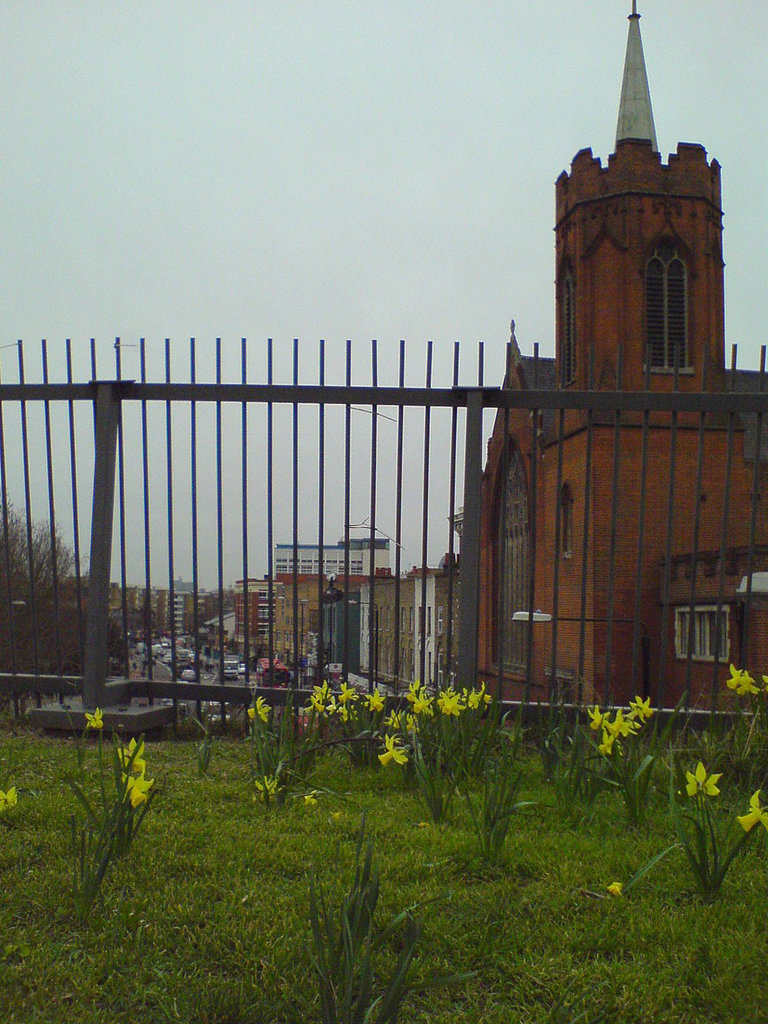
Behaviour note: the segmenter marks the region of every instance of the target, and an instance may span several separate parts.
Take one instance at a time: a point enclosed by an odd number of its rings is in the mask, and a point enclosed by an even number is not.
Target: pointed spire
[[[658,152],[655,129],[639,24],[640,16],[637,12],[636,0],[632,0],[632,12],[629,17],[629,27],[619,111],[616,138],[616,143],[628,139],[645,140],[650,141],[654,151]]]

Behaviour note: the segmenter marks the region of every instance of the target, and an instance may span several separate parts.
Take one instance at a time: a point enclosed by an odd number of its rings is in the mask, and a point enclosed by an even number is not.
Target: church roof
[[[658,152],[657,142],[639,24],[640,17],[636,9],[636,0],[633,0],[631,13],[629,17],[629,26],[616,136],[616,144],[624,140],[633,140],[650,141],[654,152]]]

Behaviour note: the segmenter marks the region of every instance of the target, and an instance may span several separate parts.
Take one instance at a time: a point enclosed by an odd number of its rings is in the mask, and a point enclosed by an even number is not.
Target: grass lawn
[[[534,802],[516,813],[500,862],[488,865],[479,857],[467,808],[457,798],[448,824],[433,824],[403,768],[352,769],[341,749],[320,758],[310,784],[321,792],[315,805],[305,802],[302,790],[278,809],[253,801],[249,744],[241,739],[217,740],[206,777],[198,774],[194,741],[147,743],[147,771],[160,789],[129,855],[111,864],[89,922],[77,924],[71,888],[70,817],[84,817],[64,779],[78,775],[75,742],[36,736],[7,721],[0,724],[0,786],[16,785],[18,804],[0,816],[0,1022],[202,1022],[206,1024],[256,1024],[320,1021],[310,947],[309,880],[316,871],[328,897],[338,901],[349,880],[363,812],[381,879],[379,910],[383,924],[408,905],[429,901],[420,911],[423,929],[410,975],[414,984],[471,971],[471,977],[409,994],[400,1021],[487,1024],[594,1021],[632,1024],[742,1024],[767,1020],[761,981],[768,951],[768,836],[761,833],[734,864],[718,899],[707,905],[696,895],[682,849],[667,855],[627,896],[609,896],[607,885],[630,876],[674,840],[662,791],[645,826],[631,829],[619,799],[605,793],[586,823],[558,806],[535,755],[524,758],[520,798]],[[382,971],[397,959],[395,938],[382,950]],[[96,759],[94,744],[88,744],[85,771],[93,781]]]

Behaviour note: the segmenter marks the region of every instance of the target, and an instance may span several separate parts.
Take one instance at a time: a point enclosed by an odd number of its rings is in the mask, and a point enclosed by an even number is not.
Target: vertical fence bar
[[[725,566],[727,551],[728,525],[730,513],[731,480],[733,453],[733,442],[735,419],[735,410],[731,407],[728,412],[725,471],[719,553],[715,638],[711,691],[710,710],[713,715],[717,709],[718,686],[718,671],[720,663],[720,654],[722,639],[721,629],[725,587]],[[737,348],[734,344],[731,349],[731,363],[728,384],[729,393],[733,394],[736,375]]]
[[[455,558],[456,481],[458,406],[454,403],[451,410],[450,458],[449,475],[449,527],[448,550],[449,560],[446,602],[447,606],[446,659],[445,684],[450,687],[453,661],[453,626],[454,604]],[[458,387],[460,348],[457,340],[454,344],[452,386],[455,392]]]
[[[549,692],[550,700],[554,697],[562,701],[562,696],[559,691],[557,672],[557,654],[559,607],[559,589],[561,541],[563,454],[565,427],[565,407],[558,409],[558,422],[555,501],[554,550],[552,620]],[[561,392],[564,386],[565,364],[561,364],[561,374],[556,386]]]
[[[660,636],[657,700],[659,708],[663,707],[666,688],[666,676],[668,625],[670,598],[670,582],[671,560],[675,505],[675,482],[677,447],[678,412],[674,408],[671,414],[670,433],[669,481],[668,488],[665,550],[662,583],[662,614]],[[679,384],[679,355],[676,347],[673,383],[673,391],[677,393]]]
[[[166,608],[166,615],[169,621],[171,641],[171,672],[172,680],[176,680],[177,672],[175,621],[174,543],[173,512],[173,456],[172,433],[172,403],[168,399],[165,404],[166,418],[166,463],[167,485],[167,532],[168,554],[168,577],[169,581],[168,602]],[[171,365],[170,338],[165,338],[165,378],[167,384],[171,382]],[[174,698],[174,722],[177,714],[177,703]]]
[[[197,403],[194,399],[190,403],[190,502],[192,558],[194,653],[194,669],[196,685],[201,681],[198,602],[199,594],[199,574],[198,541],[199,534],[198,511],[197,437]],[[190,383],[196,383],[196,338],[190,337]],[[195,709],[197,719],[200,721],[202,716],[202,703],[198,696]]]
[[[50,410],[50,401],[44,400],[43,405],[45,434],[46,468],[48,501],[51,575],[53,609],[54,643],[57,671],[60,678],[63,674],[62,661],[61,626],[60,615],[61,615],[58,565],[58,537],[56,523],[54,493],[54,478]],[[42,360],[43,382],[46,386],[49,382],[48,369],[47,344],[44,338],[42,344]],[[60,692],[59,699],[63,699]]]
[[[299,500],[299,406],[295,401],[292,406],[292,537],[293,563],[293,592],[292,597],[293,607],[294,651],[298,650],[299,614],[298,575],[299,570],[298,539],[299,522],[298,518]],[[294,339],[293,358],[293,384],[298,386],[299,374],[299,358],[298,339]],[[316,646],[315,670],[314,675],[316,684],[320,685],[322,681],[319,654],[319,646]]]
[[[367,628],[368,644],[369,692],[373,692],[377,679],[377,667],[374,660],[375,648],[375,549],[376,523],[377,459],[378,405],[374,404],[371,411],[371,452],[369,534],[369,599]],[[377,371],[377,341],[373,338],[371,349],[371,362],[372,384],[374,389],[378,386]]]
[[[604,700],[606,705],[610,703],[610,698],[612,679],[612,648],[614,619],[616,555],[617,544],[618,494],[620,483],[621,429],[621,411],[617,410],[614,415],[613,466],[612,481],[611,518],[608,589],[608,605],[607,610]],[[622,381],[623,347],[619,346],[617,354],[616,391],[621,391]]]
[[[114,506],[116,450],[119,403],[117,392],[118,383],[100,382],[96,384],[96,421],[95,456],[86,635],[86,645],[82,694],[84,708],[104,706],[108,656],[108,633],[111,561]]]
[[[241,404],[241,473],[242,497],[241,504],[242,526],[242,563],[243,585],[243,639],[246,685],[250,687],[250,675],[251,667],[249,610],[250,606],[249,589],[249,569],[248,548],[249,544],[248,521],[248,403],[244,401]],[[241,380],[244,386],[247,382],[247,362],[246,339],[241,338]],[[273,609],[270,601],[269,608],[270,620],[273,616]]]
[[[395,619],[393,672],[395,693],[399,692],[401,669],[401,586],[402,564],[402,514],[403,478],[404,406],[401,402],[398,407],[396,453],[395,538],[395,562],[394,609]],[[402,392],[405,385],[405,339],[400,339],[398,386]]]
[[[587,603],[587,583],[589,576],[588,570],[591,504],[593,437],[594,427],[594,411],[591,407],[587,409],[586,422],[585,462],[584,483],[584,503],[581,558],[580,602],[577,704],[582,704],[585,669]],[[595,353],[594,346],[590,346],[588,369],[588,391],[594,391],[594,363]],[[594,658],[593,660],[593,685],[594,683]]]
[[[431,411],[431,407],[427,404],[424,411],[423,471],[422,486],[422,539],[421,562],[421,613],[419,627],[420,650],[419,659],[419,679],[424,685],[425,679],[427,635],[428,637],[427,624],[428,610],[427,606],[428,576],[428,526]],[[426,390],[431,389],[432,371],[432,341],[427,341]],[[431,679],[427,678],[426,685],[431,686]]]
[[[467,404],[465,446],[464,494],[461,557],[460,619],[462,626],[459,640],[458,663],[458,685],[468,687],[474,686],[477,667],[478,634],[481,481],[482,471],[482,431],[483,397],[482,387],[467,389],[466,397]]]
[[[324,540],[325,468],[324,464],[325,428],[325,404],[319,401],[318,406],[318,579],[318,660],[323,669],[323,674],[325,678],[325,628],[324,569]],[[320,338],[318,370],[319,384],[322,389],[325,383],[324,340]],[[329,631],[328,660],[330,665],[330,656],[333,649],[333,640]],[[328,606],[328,622],[330,627],[333,620],[333,610]]]
[[[29,580],[29,592],[30,600],[26,610],[31,626],[33,661],[33,670],[36,677],[40,672],[38,607],[36,572],[34,554],[34,534],[31,504],[31,489],[29,461],[28,428],[26,402],[23,398],[20,402],[20,415],[22,439],[23,472],[25,501],[25,517],[27,544],[27,560]],[[18,349],[18,361],[19,383],[23,385],[25,380],[23,348],[20,342]],[[41,707],[40,690],[36,690],[36,706]]]
[[[533,662],[533,633],[535,604],[537,525],[538,493],[538,460],[540,447],[539,440],[539,410],[534,408],[529,411],[531,428],[529,483],[529,562],[528,613],[526,644],[526,666],[524,696],[524,702],[529,703],[532,682]],[[539,358],[539,345],[535,342],[533,357],[533,389],[538,390]]]
[[[635,594],[633,621],[632,648],[632,687],[635,693],[642,693],[643,698],[648,698],[650,690],[649,665],[649,639],[645,625],[641,620],[641,590],[645,527],[646,489],[650,409],[647,407],[643,409],[642,424],[640,483],[640,493],[639,498]],[[642,686],[638,690],[637,681],[638,654],[642,644]],[[644,382],[645,393],[650,393],[650,360],[646,360]]]
[[[753,471],[746,573],[747,580],[744,607],[743,629],[741,638],[742,652],[741,662],[748,658],[752,596],[752,576],[756,537],[757,511],[760,498],[760,461],[763,419],[762,408],[755,413],[755,445],[753,461]],[[762,345],[760,353],[759,388],[760,393],[765,391],[766,346]]]
[[[122,405],[118,409],[117,459],[119,546],[121,575],[120,580],[121,610],[121,622],[122,626],[121,647],[123,674],[125,678],[129,676],[128,627],[127,614],[127,580],[125,518],[125,486]],[[120,381],[122,376],[121,369],[121,344],[119,336],[115,342],[116,379]]]
[[[80,563],[81,556],[80,545],[79,512],[76,460],[76,444],[74,403],[70,398],[67,403],[68,413],[70,478],[72,505],[72,516],[75,586],[75,597],[77,610],[78,648],[79,656],[78,671],[83,672],[84,658],[84,627],[81,572]],[[65,342],[66,378],[69,384],[73,382],[70,338]],[[3,441],[0,436],[0,446]]]
[[[350,634],[349,626],[350,604],[350,526],[351,504],[351,405],[347,402],[345,406],[344,450],[344,600],[342,679],[348,683],[349,659],[348,655]],[[351,339],[347,339],[345,362],[345,381],[347,388],[351,387],[352,346]]]
[[[151,579],[150,512],[149,465],[147,404],[145,399],[141,399],[142,484],[142,498],[144,545],[144,575],[145,579],[143,619],[144,623],[144,646],[145,660],[144,673],[149,680],[153,680],[153,656],[152,649],[154,629],[152,602]],[[145,339],[141,338],[139,343],[140,351],[140,379],[142,384],[146,383],[146,362]],[[149,703],[153,705],[154,699],[150,690]]]
[[[691,694],[694,626],[696,602],[696,588],[698,568],[698,558],[702,478],[703,466],[704,432],[706,416],[705,412],[700,412],[699,420],[695,492],[694,497],[694,515],[691,548],[688,630],[684,689],[685,695],[685,705],[688,709]],[[709,351],[706,347],[703,352],[702,369],[703,381],[708,379],[708,361]]]
[[[217,563],[219,642],[219,663],[220,681],[223,685],[226,681],[224,666],[225,660],[224,652],[225,644],[224,615],[223,547],[223,485],[222,452],[223,445],[222,430],[222,411],[221,402],[218,398],[215,404],[216,434],[216,487],[217,509]],[[222,384],[221,367],[221,338],[217,336],[215,344],[215,368],[217,385]],[[226,722],[226,701],[220,700],[220,713],[223,728]]]
[[[17,670],[16,648],[17,644],[14,613],[13,580],[11,553],[11,527],[8,500],[5,452],[6,452],[3,405],[0,399],[0,499],[2,505],[3,546],[6,580],[6,593],[9,633],[9,656],[11,672],[15,677]],[[14,690],[13,694],[14,708],[14,715],[18,719],[20,715],[19,692]]]
[[[273,448],[273,405],[270,400],[267,404],[267,520],[267,555],[268,577],[267,586],[268,604],[270,611],[268,619],[268,654],[271,659],[274,648],[274,611],[275,605],[273,548],[274,540],[274,519],[273,496],[274,477]],[[267,342],[267,384],[273,384],[273,342],[270,337]],[[294,683],[298,676],[296,635],[298,626],[294,615]],[[257,623],[256,638],[258,648],[261,638]],[[295,606],[295,586],[294,588],[294,608]]]

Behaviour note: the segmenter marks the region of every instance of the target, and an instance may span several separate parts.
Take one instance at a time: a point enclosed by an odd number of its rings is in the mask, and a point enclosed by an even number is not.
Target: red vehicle
[[[272,685],[278,687],[287,687],[290,680],[291,674],[290,670],[277,658],[272,659],[271,676],[271,684],[269,680],[270,674],[270,659],[266,658],[262,658],[257,661],[256,673],[259,681],[259,685]]]

